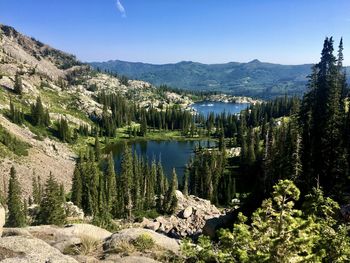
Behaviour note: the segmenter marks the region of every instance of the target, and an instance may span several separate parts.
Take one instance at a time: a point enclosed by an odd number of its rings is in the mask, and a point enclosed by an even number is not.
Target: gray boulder
[[[112,233],[106,230],[96,226],[87,224],[73,224],[62,227],[47,225],[33,226],[25,228],[31,235],[35,237],[43,240],[52,246],[58,249],[63,252],[65,248],[73,245],[77,245],[81,243],[81,237],[89,238],[102,241],[106,238],[110,236]]]
[[[67,263],[77,263],[76,260],[68,256],[64,255],[57,249],[52,247],[45,242],[39,239],[31,237],[19,236],[11,236],[7,237],[0,238],[0,259],[2,263],[25,263],[34,262]]]
[[[193,212],[193,210],[192,206],[188,206],[188,207],[184,209],[182,213],[182,217],[185,219],[189,218],[191,216]]]
[[[138,228],[127,228],[129,229],[124,229],[116,233],[115,233],[105,240],[104,246],[105,250],[114,250],[116,245],[117,244],[121,241],[127,241],[131,242],[135,240],[139,235],[145,234],[149,235],[154,240],[155,244],[165,250],[168,250],[176,254],[178,254],[180,250],[179,241],[175,239],[171,238],[168,237],[162,234],[160,234],[148,229]]]
[[[143,218],[143,221],[141,223],[141,227],[142,227],[153,230],[153,231],[157,231],[159,228],[161,224],[160,222],[156,221],[152,221],[146,218]]]

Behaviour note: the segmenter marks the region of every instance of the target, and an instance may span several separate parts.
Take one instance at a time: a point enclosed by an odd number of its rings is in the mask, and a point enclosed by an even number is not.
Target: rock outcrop
[[[32,237],[18,236],[9,236],[7,237],[0,238],[0,261],[4,263],[22,263],[37,262],[64,263],[77,263],[77,261],[71,257],[63,254],[57,249],[51,246],[45,242],[37,238]]]
[[[176,254],[179,253],[180,249],[179,243],[176,239],[168,237],[162,234],[160,234],[148,229],[138,228],[128,228],[115,233],[108,238],[106,240],[104,244],[104,249],[108,251],[114,250],[116,245],[121,241],[125,242],[131,242],[138,238],[140,235],[145,234],[149,235],[153,240],[155,244],[165,250],[168,250]]]
[[[180,191],[176,191],[176,195],[178,200],[178,205],[175,214],[169,217],[162,216],[158,217],[154,220],[150,220],[145,218],[141,224],[142,227],[166,234],[172,237],[179,238],[188,237],[195,237],[202,234],[202,230],[207,221],[214,218],[218,218],[223,215],[209,200],[202,199],[198,197],[192,195],[188,196],[184,196]]]
[[[87,224],[72,224],[64,227],[60,227],[48,225],[32,226],[24,228],[31,236],[41,239],[50,245],[56,248],[62,252],[67,248],[71,246],[80,244],[82,238],[90,238],[101,242],[112,234],[112,233],[106,230],[93,225]]]

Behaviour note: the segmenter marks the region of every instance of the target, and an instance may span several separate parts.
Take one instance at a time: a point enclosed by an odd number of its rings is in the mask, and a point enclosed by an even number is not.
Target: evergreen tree
[[[6,224],[10,227],[22,227],[24,226],[26,221],[25,216],[24,207],[21,198],[21,188],[18,180],[16,174],[15,168],[12,165],[10,172],[10,176],[8,192],[7,204],[8,210],[8,218]]]
[[[36,177],[35,173],[34,175],[33,173],[32,184],[32,192],[33,202],[36,204],[40,204],[42,197],[42,187],[40,179],[40,177]]]
[[[122,155],[121,172],[121,186],[122,194],[121,198],[122,206],[122,214],[126,217],[131,218],[133,206],[132,197],[132,180],[133,176],[132,161],[132,155],[129,147],[128,147],[126,143],[124,145],[124,150]]]
[[[167,179],[164,174],[163,168],[160,159],[157,166],[157,183],[156,190],[157,196],[156,207],[159,212],[163,212],[163,208],[164,208],[163,204],[165,197],[166,192],[168,188]]]
[[[19,95],[22,95],[23,91],[23,86],[21,77],[19,72],[17,70],[15,77],[14,92]]]
[[[99,161],[101,156],[101,151],[99,139],[98,134],[96,134],[95,139],[94,149],[95,153],[96,161]]]
[[[188,187],[189,189],[189,168],[186,166],[184,173],[183,184],[183,191],[182,191],[185,196],[188,196],[189,191]]]
[[[50,120],[49,113],[47,109],[45,110],[42,104],[40,96],[38,96],[36,102],[36,103],[31,105],[31,117],[33,125],[38,126],[42,126],[46,127],[50,125]]]
[[[82,207],[82,201],[83,187],[81,170],[82,170],[81,162],[81,158],[80,156],[76,163],[73,175],[72,184],[72,196],[71,198],[73,203],[79,207]]]
[[[24,120],[24,112],[23,114],[22,110],[17,109],[12,100],[11,98],[10,100],[10,108],[9,117],[12,121],[13,122],[19,125],[23,124]]]
[[[342,42],[340,46],[338,65],[337,60],[333,54],[333,38],[326,38],[324,44],[321,56],[321,60],[316,66],[309,83],[310,91],[304,96],[302,110],[300,115],[301,125],[303,129],[303,160],[304,164],[303,181],[309,189],[318,182],[322,185],[327,193],[333,192],[339,194],[339,192],[346,183],[347,179],[347,165],[343,144],[342,120],[344,119],[344,100],[343,96],[344,82],[340,76],[344,76],[339,71],[341,67],[342,53]]]
[[[61,141],[66,142],[71,142],[71,132],[69,128],[68,122],[65,118],[61,118],[58,122],[57,124],[58,136]]]
[[[175,168],[173,168],[171,183],[167,191],[164,202],[164,206],[163,211],[164,211],[169,214],[170,214],[174,213],[177,206],[177,202],[178,202],[176,194],[176,191],[178,187],[177,175],[176,174]]]
[[[63,225],[65,221],[65,210],[64,212],[62,193],[59,185],[51,173],[47,181],[46,180],[44,195],[40,204],[39,221],[42,224],[46,224]]]
[[[109,212],[112,212],[113,205],[114,205],[118,202],[117,197],[117,193],[116,176],[115,172],[113,156],[111,152],[108,157],[107,170],[106,168],[105,179],[105,186],[106,202],[106,206]]]

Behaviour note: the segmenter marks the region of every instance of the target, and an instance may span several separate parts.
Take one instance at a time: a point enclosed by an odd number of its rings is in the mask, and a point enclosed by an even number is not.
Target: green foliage
[[[150,250],[155,246],[155,242],[152,237],[148,234],[147,233],[143,233],[136,238],[133,243],[134,245],[139,251],[144,252],[148,250]]]
[[[70,142],[72,141],[72,137],[70,128],[69,127],[68,122],[65,118],[61,118],[57,123],[58,138],[62,141],[65,142]]]
[[[16,72],[15,78],[14,91],[16,94],[21,95],[22,95],[23,91],[23,86],[21,77],[19,72]]]
[[[82,203],[83,187],[82,177],[81,170],[82,170],[81,163],[81,155],[77,160],[73,175],[72,184],[72,192],[71,199],[73,203],[79,207],[82,207]]]
[[[40,176],[37,177],[36,178],[35,173],[32,178],[32,192],[33,202],[36,204],[40,204],[42,199],[43,191],[43,185],[42,187]]]
[[[6,225],[10,227],[23,227],[26,223],[25,213],[23,204],[21,198],[22,193],[21,192],[21,188],[18,180],[16,174],[15,168],[11,167],[9,184],[8,193],[7,203],[8,211],[8,218],[6,222]]]
[[[119,80],[122,85],[129,86],[129,80],[127,76],[123,75],[121,76],[120,76]]]
[[[47,127],[50,125],[50,120],[49,113],[47,109],[45,110],[42,104],[40,96],[38,97],[37,98],[36,103],[31,105],[31,117],[32,123],[34,126],[38,126]]]
[[[300,195],[299,189],[290,180],[281,180],[273,188],[272,198],[263,201],[262,206],[253,213],[249,225],[246,218],[240,213],[232,231],[222,228],[218,233],[220,243],[214,244],[207,238],[202,237],[196,245],[189,241],[183,242],[182,249],[187,262],[347,262],[350,258],[350,239],[348,235],[349,227],[336,221],[335,217],[339,209],[338,204],[329,198],[324,197],[321,189],[314,189],[312,193],[306,196],[306,200],[303,206],[303,211],[294,208],[294,202],[298,200]]]
[[[99,161],[101,156],[101,151],[100,144],[97,132],[95,138],[94,150],[95,152],[96,161]]]
[[[176,194],[176,190],[178,189],[178,184],[177,175],[174,167],[172,174],[172,177],[170,185],[166,193],[164,200],[163,207],[163,211],[166,213],[170,214],[174,213],[177,206],[177,202],[178,202]]]
[[[15,154],[19,156],[27,156],[28,154],[28,150],[30,147],[30,145],[20,140],[12,135],[4,128],[0,124],[0,143],[4,144],[7,148]]]
[[[65,213],[63,205],[64,203],[60,186],[54,178],[51,173],[47,181],[46,181],[44,193],[40,205],[40,209],[39,213],[38,218],[39,223],[44,224],[64,225],[65,219]]]
[[[320,62],[313,67],[313,71],[309,78],[308,92],[304,95],[299,116],[300,124],[302,131],[302,135],[303,147],[302,151],[303,171],[301,180],[303,184],[303,188],[308,191],[318,183],[322,186],[326,194],[333,194],[338,198],[342,196],[341,192],[345,190],[345,186],[349,184],[348,176],[349,158],[347,158],[349,137],[347,133],[347,129],[343,122],[346,118],[345,99],[346,89],[345,74],[342,65],[343,60],[342,49],[343,51],[342,40],[339,46],[338,58],[334,57],[333,38],[327,38],[325,39]]]
[[[8,114],[9,119],[10,118],[13,123],[20,125],[22,125],[24,121],[24,115],[23,111],[19,109],[13,104],[12,99],[10,101],[10,110]]]

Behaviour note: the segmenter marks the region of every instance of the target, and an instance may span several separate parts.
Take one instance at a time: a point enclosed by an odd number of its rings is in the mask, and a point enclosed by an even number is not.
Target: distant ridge
[[[285,65],[263,62],[255,59],[246,63],[232,62],[220,64],[206,64],[189,61],[183,61],[171,64],[163,64],[159,65],[139,62],[131,62],[116,60],[112,60],[105,62],[94,62],[88,63],[95,68],[125,75],[131,78],[147,81],[155,85],[160,85],[164,84],[178,88],[192,90],[204,90],[219,91],[239,95],[267,98],[284,95],[302,95],[306,89],[307,77],[311,72],[311,68],[312,64],[294,65]],[[350,68],[347,66],[348,77],[350,76]]]

